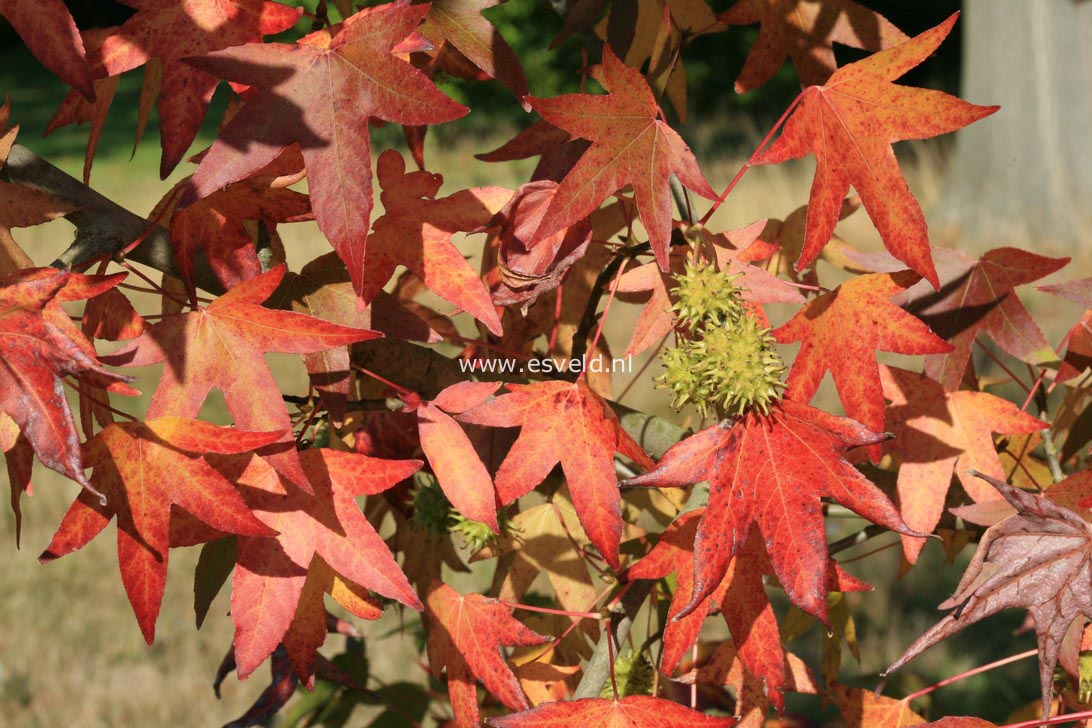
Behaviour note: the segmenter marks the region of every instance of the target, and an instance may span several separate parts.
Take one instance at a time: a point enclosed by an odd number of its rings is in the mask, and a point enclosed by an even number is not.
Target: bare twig
[[[610,611],[610,619],[603,632],[593,654],[585,668],[580,682],[574,694],[573,699],[597,697],[611,675],[610,658],[613,646],[620,646],[628,636],[637,613],[647,597],[654,583],[650,580],[639,580],[634,582],[618,602]]]

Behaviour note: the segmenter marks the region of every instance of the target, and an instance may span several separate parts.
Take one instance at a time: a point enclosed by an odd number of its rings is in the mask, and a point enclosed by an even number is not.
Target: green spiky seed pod
[[[735,276],[723,272],[710,265],[695,264],[688,262],[682,275],[676,275],[677,286],[675,290],[677,301],[674,307],[678,320],[688,328],[693,329],[708,323],[720,324],[737,319],[744,315],[740,290],[734,283]]]
[[[497,535],[486,523],[467,518],[458,513],[454,513],[451,520],[450,530],[451,534],[457,534],[462,537],[462,544],[464,548],[468,548],[471,552],[476,552],[496,539]],[[498,514],[500,519],[500,525],[502,534],[506,528],[506,520],[502,514]]]
[[[655,670],[643,653],[617,656],[614,664],[614,686],[609,676],[600,693],[601,698],[610,699],[614,698],[614,688],[616,684],[619,699],[634,695],[650,695],[653,684]]]
[[[684,329],[677,337],[676,347],[663,350],[660,357],[666,371],[657,379],[657,385],[672,390],[675,409],[692,404],[703,418],[742,415],[752,409],[768,414],[772,405],[780,399],[783,384],[784,365],[773,346],[775,342],[769,329],[762,326],[744,307],[740,289],[734,282],[735,277],[716,270],[712,264],[688,263],[684,273],[676,276],[677,285],[675,310]]]
[[[450,503],[433,477],[418,473],[414,478],[417,487],[414,496],[412,522],[423,530],[439,534],[447,534],[453,522],[454,511]]]

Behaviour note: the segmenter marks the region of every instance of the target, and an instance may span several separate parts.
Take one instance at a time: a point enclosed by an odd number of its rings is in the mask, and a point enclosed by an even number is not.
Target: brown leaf
[[[954,595],[939,606],[954,611],[917,639],[887,672],[897,669],[930,647],[948,638],[964,628],[1004,609],[1025,608],[1034,621],[1038,640],[1043,720],[1050,714],[1054,670],[1062,641],[1074,621],[1082,616],[1092,619],[1092,524],[1073,511],[1044,497],[1019,490],[1002,481],[974,472],[975,476],[992,484],[1018,512],[987,530]]]

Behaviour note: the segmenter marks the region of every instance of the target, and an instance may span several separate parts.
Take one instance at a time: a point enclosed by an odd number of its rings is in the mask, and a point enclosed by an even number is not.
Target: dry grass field
[[[0,726],[27,728],[62,726],[216,726],[242,713],[263,687],[264,673],[241,685],[229,678],[222,701],[216,701],[211,690],[212,675],[232,637],[227,601],[222,593],[202,631],[194,632],[192,606],[192,572],[198,553],[193,549],[172,551],[167,591],[154,647],[144,645],[118,578],[113,526],[84,550],[44,567],[35,562],[77,487],[40,466],[35,473],[36,496],[24,501],[25,522],[20,551],[15,549],[13,516],[0,508]],[[751,170],[713,221],[713,225],[735,228],[761,216],[782,216],[806,201],[811,177],[809,164]],[[92,186],[131,210],[146,214],[169,185],[155,179],[156,142],[147,140],[131,164],[122,157],[99,160],[92,176]],[[908,623],[888,616],[913,585],[904,585],[898,593],[875,594],[858,599],[866,613],[860,626],[867,672],[880,669],[929,618],[927,614]],[[432,166],[438,171],[453,171],[446,190],[483,182],[514,186],[527,174],[528,166],[499,166],[470,179],[465,176],[471,154],[492,148],[491,141],[470,146],[432,148]],[[928,146],[910,152],[906,164],[912,185],[927,210],[936,203],[943,185],[942,161]],[[374,673],[423,680],[410,637],[386,639],[381,658],[373,655]],[[72,240],[68,223],[60,221],[16,235],[37,263],[46,265]],[[328,249],[312,223],[282,227],[291,266],[297,267]],[[940,650],[922,659],[922,669],[951,674],[978,662],[968,651]],[[842,236],[867,249],[878,249],[877,235],[863,211],[841,225]],[[740,153],[732,152],[702,160],[715,188],[722,188],[738,168]],[[276,358],[275,369],[287,392],[306,388],[302,365],[288,358]],[[610,333],[616,347],[624,345],[634,313],[621,306],[611,312]],[[663,410],[667,399],[645,388],[627,396],[627,403]],[[360,625],[366,634],[381,634],[398,626],[392,616],[377,624]],[[77,175],[82,159],[70,157],[54,161]],[[888,572],[897,561],[876,559],[876,573]],[[141,377],[146,392],[152,390],[154,370]],[[1031,676],[1032,667],[1024,664],[1011,674]],[[1066,324],[1048,325],[1055,340]],[[1005,673],[1001,671],[992,685],[1005,687]],[[956,567],[947,567],[949,582],[959,576]]]

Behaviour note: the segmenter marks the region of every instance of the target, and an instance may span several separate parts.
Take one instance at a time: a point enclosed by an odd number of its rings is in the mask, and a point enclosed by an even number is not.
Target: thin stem
[[[1041,438],[1051,475],[1054,483],[1058,483],[1065,479],[1065,475],[1061,467],[1059,452],[1053,439],[1053,434],[1049,428],[1041,431]],[[1040,418],[1049,417],[1049,407],[1046,392],[1040,387],[1036,387],[1035,392],[1035,399]],[[1034,373],[1029,364],[1028,366],[1029,373]],[[1045,421],[1050,424],[1049,419]]]
[[[616,680],[615,667],[615,658],[613,646],[613,641],[608,638],[607,643],[610,681],[615,701],[618,700],[619,696]]]
[[[352,364],[352,367],[357,370],[388,386],[401,394],[408,395],[413,394],[409,390],[388,380],[376,373],[357,364]]]
[[[918,691],[904,698],[904,702],[908,703],[931,692],[964,679],[1038,654],[1037,648],[1015,655],[975,668],[945,679]],[[1034,726],[1038,725],[1037,721],[1020,725]]]
[[[605,325],[609,310],[615,298],[621,277],[625,270],[630,258],[623,258],[623,262],[614,276],[608,296],[594,336],[590,345],[590,350],[593,356]],[[578,381],[583,378],[586,373],[587,368],[582,361],[581,371],[577,378]]]
[[[976,339],[975,344],[1000,368],[1019,386],[1027,393],[1031,394],[1031,388],[1025,384],[986,346]]]
[[[544,607],[534,606],[516,602],[511,602],[503,600],[497,600],[499,603],[514,609],[571,617],[575,619],[599,619],[603,616],[598,612],[577,612]]]
[[[901,539],[900,539],[853,557],[839,561],[839,565],[843,565],[859,561],[879,553],[890,549],[901,544]]]
[[[708,211],[699,221],[702,225],[706,224],[711,217],[725,200],[749,168],[753,166],[753,162],[771,140],[774,134],[780,129],[797,106],[816,87],[808,87],[801,91],[769,131],[752,154],[740,169],[721,195],[713,203]]]
[[[65,379],[61,379],[67,387],[68,386],[78,393],[80,397],[84,398],[115,414],[125,418],[133,422],[139,422],[138,418],[130,414],[112,407],[109,403],[92,396],[82,389],[76,384]]]
[[[651,251],[650,243],[643,243],[625,249],[610,261],[599,273],[594,283],[579,324],[572,340],[571,349],[571,359],[582,359],[588,350],[588,339],[592,329],[596,322],[596,314],[599,302],[607,283],[613,279],[619,268],[626,261]],[[569,377],[575,381],[577,377]]]
[[[853,547],[887,531],[886,527],[875,524],[871,524],[860,531],[832,543],[828,546],[828,551],[831,556],[835,554]]]
[[[124,260],[119,260],[118,263],[128,271],[147,282],[152,288],[152,292],[169,298],[182,306],[190,305],[194,308],[198,308],[196,300],[190,302],[167,291],[148,276],[131,264]]]

